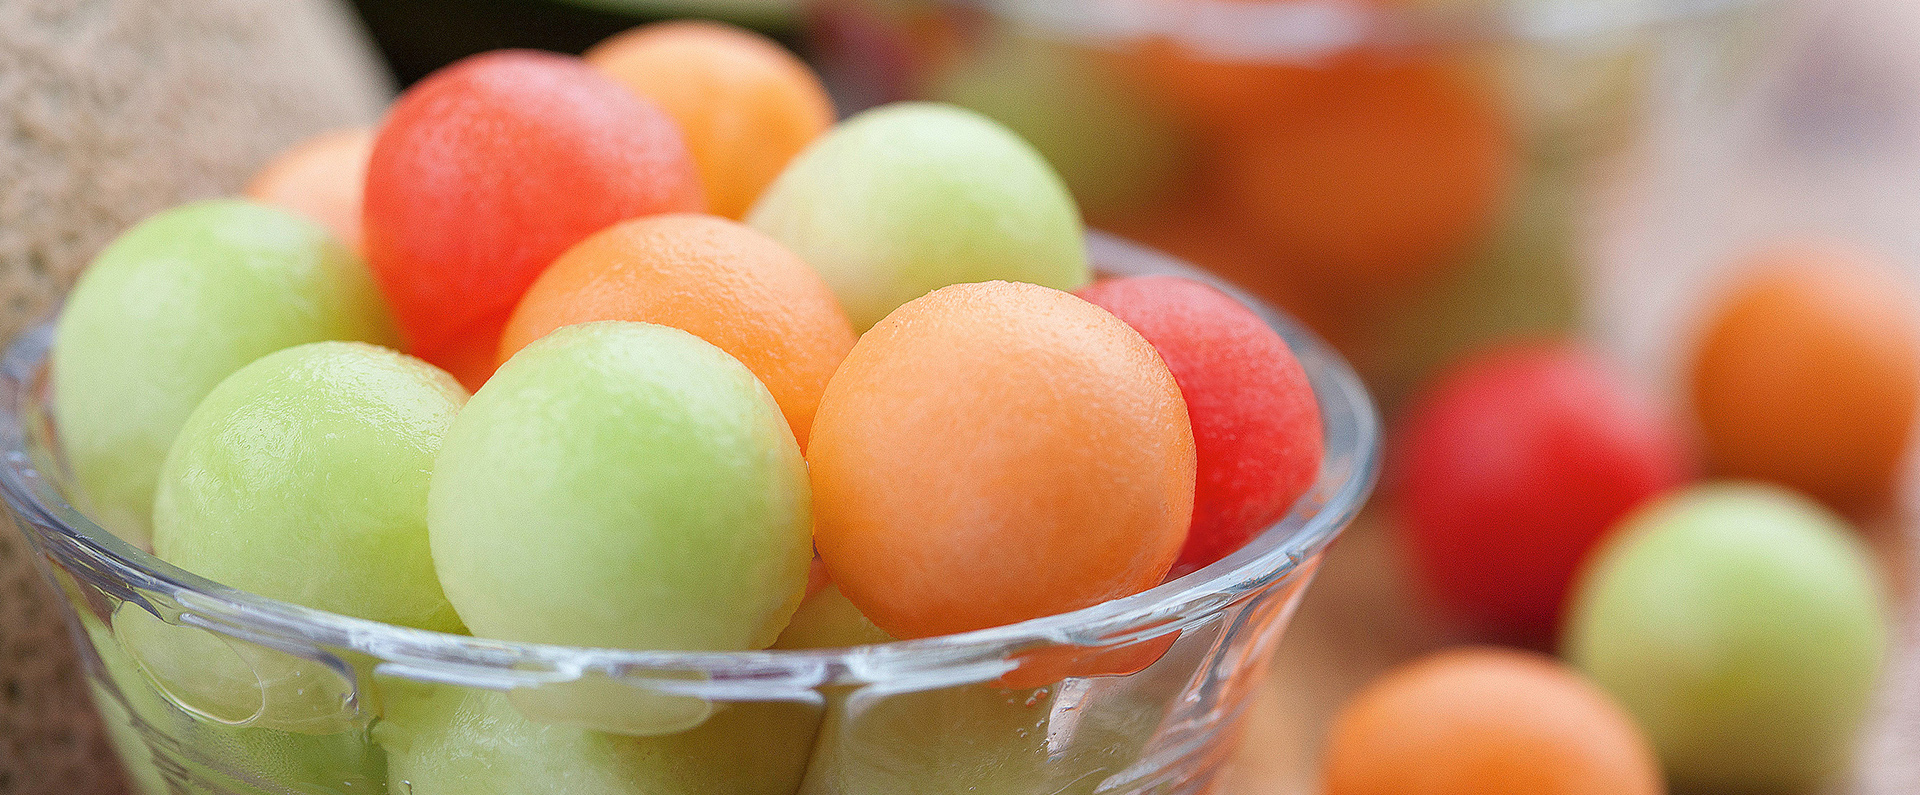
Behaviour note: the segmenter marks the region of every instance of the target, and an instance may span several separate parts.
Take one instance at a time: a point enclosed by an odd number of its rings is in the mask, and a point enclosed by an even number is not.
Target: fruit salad
[[[836,122],[814,73],[771,42],[715,23],[666,23],[618,36],[581,57],[526,51],[489,52],[452,64],[406,90],[377,128],[327,134],[266,165],[243,199],[216,199],[165,211],[116,240],[76,287],[51,343],[53,416],[80,508],[131,546],[218,587],[339,618],[468,648],[745,655],[855,646],[916,660],[900,647],[1108,606],[1215,565],[1282,522],[1320,478],[1326,442],[1314,383],[1269,314],[1213,282],[1181,274],[1114,278],[1093,268],[1079,208],[1053,167],[1021,136],[975,112],[939,103],[895,103]],[[178,609],[127,601],[95,617],[122,718],[165,737],[209,721],[253,743],[320,737],[297,771],[251,769],[248,753],[208,760],[191,743],[178,753],[225,774],[294,787],[381,787],[403,793],[938,793],[983,787],[1090,790],[1140,758],[1200,659],[1262,650],[1211,650],[1233,634],[1216,615],[1118,638],[1062,638],[1060,655],[1028,644],[1006,660],[880,698],[870,685],[728,700],[722,688],[632,687],[609,668],[492,686],[451,673],[407,676],[406,664],[239,636]],[[1247,600],[1205,608],[1253,613],[1243,634],[1277,633],[1279,614]],[[1293,603],[1298,587],[1238,587]],[[1077,762],[1058,759],[1065,737],[1087,749]],[[1269,551],[1281,576],[1298,561]],[[127,751],[143,781],[154,765]]]

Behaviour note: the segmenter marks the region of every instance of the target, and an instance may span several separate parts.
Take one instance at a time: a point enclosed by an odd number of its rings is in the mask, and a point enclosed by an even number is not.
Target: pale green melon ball
[[[168,622],[130,603],[116,611],[112,625],[124,648],[154,685],[183,710],[208,723],[239,727],[258,727],[310,735],[327,735],[350,730],[364,719],[355,686],[359,672],[342,673],[326,663],[181,622]]]
[[[887,643],[896,640],[875,625],[834,585],[829,584],[803,601],[775,643],[774,649],[808,649],[841,648]]]
[[[462,628],[438,583],[428,551],[427,494],[434,459],[467,394],[449,375],[417,359],[364,343],[320,342],[289,348],[261,358],[224,379],[189,416],[163,466],[154,511],[154,547],[160,559],[231,587],[326,611],[424,629],[456,632]]]
[[[861,690],[832,697],[800,791],[801,795],[954,795],[1047,793],[1051,795],[1096,795],[1103,783],[1140,760],[1140,752],[1169,705],[1131,696],[1131,688],[1104,688],[1104,692],[1063,695],[1059,687],[1005,691],[988,685],[968,685],[916,692]],[[1164,700],[1180,692],[1177,683],[1167,682],[1158,693]],[[1080,680],[1096,688],[1101,680]]]
[[[1617,697],[1648,734],[1676,786],[1687,791],[1782,793],[1810,791],[1844,766],[1882,666],[1889,636],[1881,583],[1867,552],[1842,520],[1802,497],[1772,486],[1716,484],[1691,488],[1641,510],[1627,520],[1605,551],[1590,564],[1574,599],[1565,646],[1566,656]]]
[[[811,550],[810,493],[805,464],[776,403],[750,371],[719,349],[684,331],[651,324],[611,321],[564,327],[515,354],[471,400],[449,431],[432,479],[428,524],[433,557],[448,597],[474,635],[507,640],[632,649],[729,650],[765,648],[787,622],[803,595]]]
[[[89,610],[81,609],[75,612],[101,664],[101,678],[89,677],[90,692],[108,737],[135,791],[141,795],[166,795],[169,790],[146,741],[134,721],[136,715],[145,726],[166,727],[166,704],[141,675],[136,665],[121,649],[110,628]]]
[[[101,659],[106,677],[112,684],[117,696],[96,684],[96,703],[129,771],[147,795],[163,795],[171,790],[153,783],[161,778],[156,757],[203,782],[219,783],[235,791],[245,791],[232,775],[249,775],[303,792],[369,792],[385,779],[384,760],[360,726],[319,734],[288,732],[254,726],[231,725],[188,712],[157,690],[148,671],[128,653],[131,645],[124,628],[135,625],[134,614],[152,620],[152,616],[140,608],[123,604],[116,614],[112,631],[85,613],[81,620]],[[158,749],[150,749],[143,737],[154,738]]]
[[[1126,211],[1167,197],[1184,173],[1189,154],[1185,139],[1166,118],[1120,82],[1115,71],[1093,60],[1091,53],[1054,39],[1005,32],[972,51],[934,83],[931,93],[938,98],[982,113],[1002,123],[1034,146],[1056,170],[1090,213]]]
[[[186,205],[155,215],[122,235],[104,250],[77,282],[58,321],[52,357],[53,402],[61,440],[78,482],[82,507],[106,528],[139,546],[148,542],[155,487],[162,460],[189,413],[220,380],[262,355],[301,343],[333,339],[391,343],[396,338],[383,301],[362,261],[315,224],[282,210],[238,200],[215,200]]]
[[[93,702],[107,733],[107,738],[128,779],[133,791],[139,795],[169,795],[169,788],[140,732],[134,727],[130,714],[111,692],[98,683],[90,683],[90,692]]]
[[[663,737],[630,737],[532,721],[518,713],[503,694],[439,685],[393,688],[385,718],[373,733],[388,755],[389,791],[414,795],[791,795],[798,787],[819,720],[819,708],[795,703],[762,703],[729,705],[697,729]]]
[[[801,795],[957,795],[974,792],[997,793],[1052,792],[1044,775],[1048,753],[1046,740],[1055,695],[1050,689],[1007,691],[978,684],[919,692],[873,694],[863,691],[837,695],[828,708],[800,791]]]
[[[1090,281],[1079,213],[1058,175],[1032,147],[1001,125],[971,111],[936,103],[899,103],[868,111],[845,121],[796,157],[749,211],[748,222],[781,242],[822,273],[857,329],[866,330],[899,305],[949,284],[995,280],[1024,281],[1064,290],[1076,289]]]

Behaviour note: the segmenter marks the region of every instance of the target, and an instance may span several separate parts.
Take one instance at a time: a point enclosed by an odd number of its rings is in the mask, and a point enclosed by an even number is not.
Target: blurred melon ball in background
[[[1554,637],[1575,574],[1595,546],[1601,544],[1621,517],[1650,498],[1682,485],[1693,475],[1687,440],[1679,423],[1597,354],[1575,341],[1525,340],[1507,342],[1472,354],[1437,378],[1410,413],[1393,462],[1392,490],[1401,537],[1406,541],[1415,573],[1441,604],[1498,637],[1538,642]]]
[[[1688,365],[1687,391],[1711,466],[1722,475],[1772,481],[1807,492],[1841,511],[1860,513],[1886,507],[1909,443],[1920,396],[1920,304],[1893,266],[1872,253],[1839,243],[1807,242],[1770,247],[1737,260],[1734,284],[1713,303]]]
[[[1485,646],[1445,650],[1404,664],[1373,681],[1345,705],[1334,719],[1323,764],[1326,795],[1664,795],[1666,787],[1651,746],[1627,713],[1601,689],[1557,661],[1539,654]]]
[[[995,35],[933,78],[930,96],[978,111],[1006,125],[1033,145],[1061,175],[1085,211],[1096,216],[1109,216],[1162,200],[1181,185],[1193,145],[1185,132],[1157,113],[1099,58],[1099,51],[1083,50],[1067,42],[1016,31]]]
[[[1618,698],[1647,732],[1676,786],[1684,791],[1779,793],[1805,792],[1834,778],[1848,762],[1891,641],[1885,587],[1864,546],[1844,521],[1806,498],[1771,485],[1714,483],[1688,488],[1649,505],[1627,518],[1606,548],[1589,562],[1574,596],[1562,649],[1568,658]]]
[[[1229,135],[1218,175],[1235,207],[1268,235],[1278,266],[1296,269],[1302,282],[1330,300],[1345,299],[1360,307],[1433,278],[1437,272],[1461,261],[1493,228],[1512,188],[1514,142],[1502,107],[1482,88],[1436,61],[1380,66],[1369,64],[1314,71],[1312,91],[1298,103],[1273,109],[1273,119]]]
[[[362,246],[361,211],[367,167],[373,144],[373,130],[367,126],[330,131],[311,138],[277,156],[257,172],[245,188],[245,195],[255,200],[293,210],[327,228],[339,242],[358,253]]]

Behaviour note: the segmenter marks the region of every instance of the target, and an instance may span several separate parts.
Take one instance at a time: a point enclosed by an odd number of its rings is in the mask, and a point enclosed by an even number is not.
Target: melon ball
[[[1029,141],[1054,167],[1091,215],[1136,209],[1176,192],[1191,153],[1182,132],[1127,86],[1093,54],[1055,40],[1005,32],[962,54],[963,59],[935,79],[930,95],[989,116]]]
[[[1844,767],[1882,667],[1889,639],[1884,587],[1868,553],[1847,523],[1803,497],[1768,485],[1719,483],[1694,487],[1637,511],[1583,574],[1563,643],[1564,655],[1615,695],[1648,733],[1678,790],[1785,793],[1808,792]]]
[[[669,214],[619,223],[592,236],[567,251],[546,270],[523,297],[502,334],[500,360],[559,327],[597,320],[646,321],[685,330],[715,345],[747,365],[775,397],[804,450],[819,398],[836,367],[855,343],[855,335],[832,292],[811,267],[764,234],[739,223],[705,215]]]
[[[164,620],[140,605],[125,602],[113,614],[112,627],[125,649],[159,691],[197,722],[310,736],[339,735],[363,725],[367,714],[377,711],[373,693],[357,689],[368,669],[337,669],[321,659],[318,652],[292,653],[175,619]],[[243,747],[235,753],[244,756],[252,754]]]
[[[1677,424],[1591,352],[1567,342],[1513,342],[1476,353],[1443,375],[1417,403],[1403,430],[1401,471],[1395,475],[1399,518],[1416,572],[1445,606],[1489,630],[1533,642],[1552,638],[1575,574],[1591,551],[1627,512],[1651,497],[1682,485],[1690,475],[1685,439]]]
[[[991,282],[949,286],[905,305],[861,338],[830,382],[815,419],[809,457],[815,498],[816,546],[836,586],[877,625],[897,638],[913,638],[985,628],[1073,610],[1144,590],[1161,582],[1184,542],[1192,513],[1195,461],[1193,432],[1175,379],[1149,343],[1112,314],[1070,294],[1031,284]]]
[[[990,685],[972,684],[908,692],[875,688],[831,694],[799,795],[961,795],[967,793],[1047,793],[1051,795],[1090,795],[1111,790],[1100,786],[1139,761],[1168,707],[1143,691],[1120,688],[1068,695],[1053,687],[1003,689]],[[1178,682],[1152,682],[1162,700],[1179,689]]]
[[[645,25],[604,41],[585,53],[584,58],[641,96],[654,101],[678,123],[699,169],[709,208],[718,215],[739,219],[792,158],[835,123],[833,105],[818,77],[799,58],[760,34],[722,23],[686,20]]]
[[[427,499],[430,475],[443,438],[468,395],[449,375],[419,360],[364,343],[320,342],[289,348],[258,359],[222,381],[188,417],[162,467],[154,510],[154,549],[163,560],[224,585],[321,610],[422,629],[457,631],[462,627],[438,584],[428,550]]]
[[[277,156],[252,177],[244,191],[247,196],[261,202],[290,209],[323,225],[351,250],[360,251],[362,246],[361,217],[367,165],[372,150],[374,131],[368,128],[351,128],[328,132],[306,140]]]
[[[1335,716],[1324,755],[1323,773],[1326,795],[1664,795],[1666,790],[1659,764],[1647,739],[1628,715],[1607,693],[1557,661],[1535,653],[1489,648],[1447,650],[1404,664],[1377,679],[1347,702]]]
[[[155,795],[169,792],[168,786],[140,732],[136,729],[131,715],[110,690],[96,682],[89,682],[89,690],[93,703],[106,732],[106,737],[134,792]]]
[[[821,590],[829,584],[828,574],[825,567],[816,554],[809,563],[806,590],[806,596],[810,597]]]
[[[94,704],[139,793],[162,795],[168,792],[160,760],[171,770],[180,758],[178,747],[193,748],[196,759],[206,766],[195,773],[233,789],[246,787],[221,775],[228,771],[244,771],[300,792],[366,792],[386,781],[384,756],[368,744],[361,730],[311,735],[251,726],[233,726],[187,712],[159,692],[109,627],[83,612],[81,622],[99,656],[101,679],[92,681]],[[145,612],[122,605],[121,611]],[[157,752],[149,745],[150,740],[161,747]]]
[[[1588,174],[1571,162],[1564,167],[1531,169],[1512,195],[1510,209],[1497,230],[1471,258],[1389,311],[1374,313],[1372,335],[1366,349],[1344,350],[1355,362],[1376,401],[1389,408],[1400,405],[1445,366],[1477,349],[1511,338],[1576,333],[1583,321],[1584,281],[1577,241],[1584,215],[1576,209]]]
[[[842,648],[893,642],[893,638],[873,624],[830,582],[806,597],[775,643],[773,648],[788,649]]]
[[[1802,246],[1760,252],[1738,263],[1748,271],[1712,312],[1690,363],[1687,381],[1692,408],[1702,430],[1710,465],[1721,475],[1772,481],[1803,491],[1843,511],[1870,511],[1887,505],[1913,432],[1915,410],[1920,404],[1920,312],[1909,291],[1889,277],[1890,268],[1866,253],[1835,247]]]
[[[803,597],[810,555],[807,468],[776,402],[750,370],[718,348],[678,328],[624,321],[604,321],[565,327],[522,349],[473,397],[449,431],[434,469],[428,511],[432,557],[449,599],[474,635],[505,640],[631,649],[736,650],[763,648],[772,643]]]
[[[697,170],[680,131],[664,112],[577,58],[529,51],[502,51],[473,56],[441,69],[408,89],[395,103],[377,135],[368,168],[363,213],[366,256],[406,336],[410,352],[450,371],[471,389],[483,383],[492,370],[501,327],[527,287],[562,252],[585,237],[619,220],[663,212],[705,209]]]
[[[136,792],[154,795],[167,792],[165,779],[135,720],[151,726],[166,726],[177,712],[148,682],[133,659],[124,652],[109,626],[90,610],[76,612],[78,622],[99,662],[98,671],[87,679],[94,707],[99,713],[107,738]]]
[[[1059,768],[1049,769],[1046,737],[1054,699],[1051,689],[1003,690],[978,684],[926,691],[877,695],[841,695],[828,705],[800,795],[941,795],[946,793],[1052,791],[1058,787],[1044,784]]]
[[[1064,290],[1080,287],[1090,279],[1079,213],[1061,180],[1033,148],[1002,126],[972,111],[934,103],[898,103],[862,113],[837,127],[798,155],[747,215],[748,223],[774,237],[822,273],[858,331],[868,329],[897,307],[945,285],[992,280],[1023,281]]]
[[[1303,100],[1310,100],[1330,69],[1349,59],[1320,60],[1232,50],[1192,36],[1142,37],[1104,52],[1107,63],[1159,111],[1172,117],[1201,136],[1216,137],[1219,133],[1284,124]],[[1198,18],[1205,14],[1204,26],[1229,32],[1301,29],[1302,12],[1363,14],[1387,3],[1382,0],[1356,0],[1335,7],[1261,0],[1173,0],[1163,6]],[[1264,36],[1254,32],[1249,41],[1260,42]]]
[[[1181,390],[1193,428],[1197,462],[1193,521],[1175,571],[1196,570],[1238,549],[1259,532],[1280,519],[1315,480],[1324,448],[1318,406],[1304,370],[1280,335],[1249,309],[1211,286],[1180,277],[1148,276],[1108,280],[1080,290],[1077,295],[1114,314],[1144,336],[1167,364]]]
[[[53,407],[62,446],[79,485],[79,505],[103,526],[136,545],[147,545],[161,463],[189,413],[223,378],[258,358],[286,347],[323,340],[395,341],[392,323],[364,264],[318,225],[286,211],[240,200],[216,200],[186,205],[157,214],[122,234],[97,257],[75,286],[58,321],[52,353]]]
[[[1503,108],[1485,87],[1469,82],[1444,64],[1412,62],[1383,66],[1377,63],[1350,63],[1312,71],[1312,90],[1295,102],[1276,106],[1264,123],[1226,137],[1214,172],[1236,212],[1264,235],[1275,259],[1293,265],[1301,282],[1361,307],[1421,282],[1471,253],[1493,230],[1508,202],[1518,165],[1518,146]]]
[[[416,795],[790,795],[798,788],[820,715],[817,707],[794,703],[745,703],[733,705],[697,729],[665,737],[630,737],[531,721],[517,712],[503,694],[444,685],[414,685],[395,689],[384,721],[375,728],[374,737],[387,754],[390,791]]]

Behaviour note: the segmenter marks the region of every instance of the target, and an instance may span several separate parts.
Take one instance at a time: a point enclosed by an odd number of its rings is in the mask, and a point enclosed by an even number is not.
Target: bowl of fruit
[[[728,27],[674,23],[616,38],[582,58],[526,51],[488,53],[453,64],[405,91],[378,128],[300,146],[264,170],[245,199],[210,199],[161,212],[126,231],[96,258],[55,318],[16,339],[0,366],[0,494],[67,602],[99,708],[143,792],[665,793],[1203,792],[1322,553],[1367,498],[1377,473],[1378,425],[1368,394],[1338,354],[1285,315],[1171,256],[1083,228],[1077,206],[1046,160],[1001,124],[951,105],[901,102],[838,122],[811,72],[769,43]]]
[[[826,0],[810,16],[819,59],[853,105],[910,98],[954,102],[997,119],[1028,138],[1057,166],[1095,226],[1160,248],[1228,278],[1301,318],[1346,354],[1390,409],[1443,364],[1481,344],[1510,335],[1569,333],[1582,323],[1581,284],[1635,151],[1676,105],[1699,115],[1730,107],[1753,70],[1744,68],[1762,25],[1750,1],[1660,2],[1601,0],[1077,0],[1042,2],[955,0]]]

